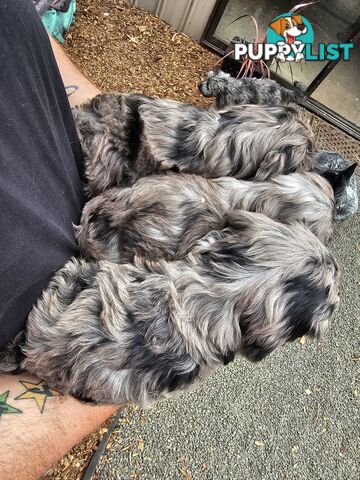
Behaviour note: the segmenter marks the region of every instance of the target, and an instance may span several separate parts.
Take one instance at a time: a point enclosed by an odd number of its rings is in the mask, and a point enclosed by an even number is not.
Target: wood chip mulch
[[[71,449],[69,453],[62,458],[58,463],[43,476],[40,480],[81,480],[86,470],[91,459],[97,448],[102,437],[107,431],[112,419],[108,419],[101,427],[99,430],[91,434],[81,442]]]
[[[205,49],[154,15],[120,0],[83,0],[78,3],[78,11],[75,25],[66,36],[65,48],[67,53],[85,75],[102,91],[137,92],[157,97],[165,97],[199,105],[209,105],[211,101],[200,96],[196,86],[201,78],[219,61],[219,57]]]

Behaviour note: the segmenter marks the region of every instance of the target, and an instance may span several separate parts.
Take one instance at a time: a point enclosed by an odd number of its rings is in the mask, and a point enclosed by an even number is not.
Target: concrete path
[[[146,412],[130,407],[124,411],[93,477],[98,480],[126,480],[130,479],[153,480],[286,480],[358,480],[360,476],[360,430],[359,411],[360,389],[358,381],[360,362],[359,326],[360,318],[360,220],[359,213],[349,222],[338,226],[332,248],[342,270],[341,306],[334,319],[330,331],[319,345],[307,340],[303,345],[297,342],[277,351],[257,366],[241,360],[221,369],[210,379],[191,393],[185,393],[173,400],[164,402]]]

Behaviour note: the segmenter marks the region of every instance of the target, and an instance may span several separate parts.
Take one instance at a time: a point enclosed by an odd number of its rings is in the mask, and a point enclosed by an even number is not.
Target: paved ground
[[[360,315],[360,215],[338,227],[333,247],[342,271],[341,306],[325,339],[318,345],[309,341],[302,345],[298,343],[280,349],[257,366],[241,360],[221,369],[208,381],[192,393],[185,393],[174,400],[165,402],[146,412],[134,409],[125,411],[95,474],[96,480],[126,480],[131,479],[152,480],[270,480],[275,479],[358,480],[360,471],[359,414],[360,387],[357,383],[360,363],[359,327]]]

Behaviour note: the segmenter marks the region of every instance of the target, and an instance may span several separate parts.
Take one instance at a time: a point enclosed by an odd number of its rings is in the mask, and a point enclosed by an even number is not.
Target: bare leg
[[[0,375],[0,437],[1,441],[0,458],[0,464],[1,480],[35,480],[45,472],[75,444],[98,427],[102,422],[116,411],[116,406],[106,406],[100,407],[81,403],[70,397],[61,396],[38,379],[27,374],[16,375]]]
[[[102,92],[89,81],[83,75],[67,56],[60,44],[52,38],[50,38],[51,45],[66,89],[69,101],[71,106],[79,105]]]

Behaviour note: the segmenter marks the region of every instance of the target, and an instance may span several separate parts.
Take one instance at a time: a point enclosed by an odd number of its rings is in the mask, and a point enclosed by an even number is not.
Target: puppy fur
[[[85,174],[87,179],[89,196],[93,196],[112,186],[130,186],[140,177],[168,170],[199,174],[209,178],[232,176],[238,178],[253,178],[262,181],[277,173],[290,173],[296,171],[314,170],[314,139],[310,128],[294,107],[255,105],[236,106],[221,110],[205,109],[170,100],[155,99],[135,94],[124,95],[104,94],[96,97],[86,104],[74,110],[74,117],[85,156]]]
[[[301,103],[305,98],[305,94],[300,82],[294,82],[294,86],[293,90],[282,87],[279,83],[274,80],[264,78],[260,79],[254,78],[248,78],[236,79],[229,74],[219,70],[208,72],[206,79],[199,83],[198,87],[202,95],[206,97],[215,97],[215,104],[216,108],[222,108],[235,105],[253,104],[272,105],[288,105],[294,103]]]
[[[338,302],[338,271],[335,260],[323,244],[302,225],[286,226],[257,213],[232,212],[227,219],[228,229],[212,232],[198,243],[191,254],[184,261],[117,265],[109,262],[89,263],[74,258],[57,274],[29,316],[25,338],[20,350],[24,356],[20,367],[48,382],[52,388],[83,400],[103,404],[122,404],[133,402],[145,406],[203,379],[220,364],[226,364],[239,354],[252,361],[259,361],[279,346],[304,335],[319,338]],[[19,368],[19,347],[13,346],[0,357],[0,371]]]
[[[212,230],[224,229],[227,213],[238,209],[265,214],[269,217],[287,224],[302,222],[325,244],[329,243],[332,233],[334,210],[334,197],[332,189],[328,182],[316,173],[307,172],[273,176],[268,182],[253,182],[237,180],[229,177],[212,180],[189,174],[174,174],[149,176],[138,180],[132,187],[122,188],[115,187],[90,200],[84,208],[80,224],[76,229],[76,236],[84,257],[89,260],[107,260],[118,263],[131,263],[136,255],[152,260],[161,259],[169,260],[182,259],[193,247],[196,242]]]
[[[342,222],[352,217],[356,212],[358,208],[358,188],[355,173],[356,164],[352,164],[338,153],[326,151],[320,151],[315,158],[315,167],[319,174],[328,180],[334,191],[336,208],[335,217],[335,222]]]

